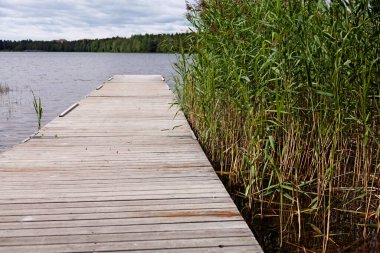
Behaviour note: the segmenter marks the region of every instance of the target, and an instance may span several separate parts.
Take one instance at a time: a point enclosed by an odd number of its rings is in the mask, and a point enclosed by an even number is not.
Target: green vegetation
[[[5,94],[9,92],[10,90],[9,86],[5,83],[0,83],[0,94]]]
[[[279,247],[310,247],[323,252],[349,248],[367,240],[378,240],[380,225],[380,48],[380,15],[379,2],[366,0],[348,1],[334,1],[328,6],[325,1],[285,0],[255,0],[251,1],[205,0],[194,6],[188,5],[188,17],[194,27],[190,51],[191,55],[182,54],[177,64],[180,104],[210,158],[220,171],[221,175],[227,175],[226,183],[238,201],[244,200],[244,211],[251,210],[248,218],[278,217],[279,233]]]
[[[41,122],[43,111],[41,100],[41,99],[39,96],[38,99],[36,97],[33,91],[32,90],[33,98],[33,103],[35,111],[37,116],[38,126],[38,130],[42,129],[41,128]]]
[[[54,41],[34,41],[30,40],[14,41],[4,41],[0,40],[0,51],[40,51],[63,52],[157,52],[174,53],[179,52],[181,45],[181,41],[189,34],[161,34],[157,35],[148,34],[144,35],[135,35],[128,38],[115,37],[113,38],[88,40],[88,39],[73,41],[60,40]],[[182,44],[185,48],[187,46]]]

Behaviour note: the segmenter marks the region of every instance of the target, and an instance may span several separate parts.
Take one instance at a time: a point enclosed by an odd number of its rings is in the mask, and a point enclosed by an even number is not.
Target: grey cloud
[[[188,24],[185,19],[185,0],[158,0],[154,1],[140,0],[111,0],[107,1],[93,0],[68,0],[64,1],[54,0],[1,0],[0,5],[0,39],[56,39],[50,37],[53,35],[62,38],[73,39],[115,36],[127,36],[138,33],[158,33],[167,32],[171,33],[178,32],[185,30]]]

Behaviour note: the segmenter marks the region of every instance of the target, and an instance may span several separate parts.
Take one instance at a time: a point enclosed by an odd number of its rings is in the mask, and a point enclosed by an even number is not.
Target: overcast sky
[[[5,40],[19,40],[23,39],[44,40],[65,39],[69,40],[114,37],[112,36],[128,37],[133,34],[158,33],[166,33],[185,32],[188,25],[185,18],[185,0],[0,0],[0,39]]]

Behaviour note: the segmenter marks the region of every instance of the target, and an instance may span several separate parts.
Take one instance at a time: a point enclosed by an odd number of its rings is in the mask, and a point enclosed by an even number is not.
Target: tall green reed
[[[340,1],[334,1],[329,5],[324,1],[279,0],[275,1],[209,0],[188,7],[188,17],[193,25],[195,33],[192,37],[192,56],[183,55],[176,67],[181,76],[179,93],[181,106],[213,162],[219,164],[222,175],[228,175],[228,186],[247,201],[247,205],[252,208],[252,216],[265,216],[269,213],[279,215],[281,241],[286,231],[296,227],[298,243],[305,243],[303,230],[313,230],[316,238],[321,238],[322,250],[326,251],[339,243],[339,227],[335,221],[342,215],[351,215],[356,224],[360,224],[363,237],[368,237],[368,227],[380,228],[380,164],[379,110],[380,100],[380,42],[379,32],[380,22],[377,2],[368,0],[348,1],[347,5]]]
[[[42,102],[41,104],[41,99],[39,96],[37,100],[37,98],[34,93],[32,90],[33,100],[33,105],[36,113],[38,125],[38,130],[42,129],[41,128],[41,122],[43,111]]]

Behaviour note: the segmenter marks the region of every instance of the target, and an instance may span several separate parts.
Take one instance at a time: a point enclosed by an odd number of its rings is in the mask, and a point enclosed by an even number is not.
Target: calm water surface
[[[25,52],[18,53],[9,52],[2,52],[0,56],[0,83],[6,83],[12,90],[6,94],[0,94],[0,152],[4,151],[26,138],[37,130],[37,118],[34,110],[32,90],[36,96],[41,98],[43,109],[42,125],[46,124],[68,107],[88,94],[104,81],[116,74],[156,74],[163,75],[166,79],[170,79],[174,72],[172,65],[176,60],[176,56],[171,54],[149,54],[73,53]]]

